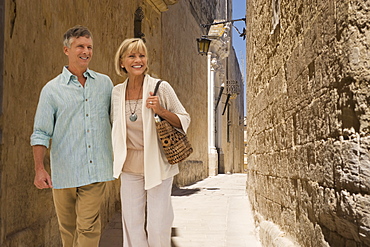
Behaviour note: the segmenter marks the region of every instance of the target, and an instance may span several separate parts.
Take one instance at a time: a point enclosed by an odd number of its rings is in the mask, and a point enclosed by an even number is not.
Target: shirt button
[[[87,130],[87,134],[88,133],[91,131]]]
[[[88,144],[88,148],[91,148],[90,144],[89,146]]]
[[[88,101],[88,99],[84,100],[87,101]]]
[[[91,163],[92,163],[91,159],[90,162]]]
[[[86,114],[86,118],[87,117],[90,115]]]

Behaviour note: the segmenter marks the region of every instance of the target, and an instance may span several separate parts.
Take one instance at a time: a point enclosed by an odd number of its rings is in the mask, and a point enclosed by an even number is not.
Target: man
[[[64,67],[62,73],[47,83],[42,89],[34,121],[34,131],[31,137],[31,144],[33,148],[35,167],[35,186],[40,189],[52,188],[54,203],[58,219],[61,236],[64,247],[91,247],[99,245],[101,230],[99,211],[105,188],[105,182],[113,180],[112,163],[111,128],[109,116],[111,93],[113,86],[112,82],[108,76],[89,70],[88,66],[93,54],[93,46],[92,35],[86,27],[76,26],[67,31],[64,35],[64,52],[68,58],[68,66]],[[43,160],[51,139],[51,178],[45,169]]]

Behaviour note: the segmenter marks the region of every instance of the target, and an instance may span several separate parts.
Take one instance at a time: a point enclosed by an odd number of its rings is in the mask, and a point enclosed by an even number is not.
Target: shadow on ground
[[[172,192],[171,196],[188,196],[196,193],[200,191],[200,189],[199,188],[193,189],[183,189],[176,187],[175,186],[172,190]]]

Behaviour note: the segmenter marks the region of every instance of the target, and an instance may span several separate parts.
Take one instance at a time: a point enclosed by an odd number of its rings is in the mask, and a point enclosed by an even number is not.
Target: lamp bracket
[[[246,18],[245,17],[243,18],[232,20],[228,20],[220,22],[218,22],[207,24],[200,24],[201,26],[205,28],[210,26],[215,25],[229,23],[233,23],[237,21],[242,21],[246,22]]]

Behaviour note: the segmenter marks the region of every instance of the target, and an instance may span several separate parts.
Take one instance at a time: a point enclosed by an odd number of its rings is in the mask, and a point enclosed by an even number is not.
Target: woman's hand
[[[150,92],[150,96],[147,98],[146,103],[147,108],[151,108],[154,112],[156,114],[161,117],[161,118],[166,120],[173,126],[177,128],[182,128],[181,123],[179,117],[175,114],[169,111],[161,106],[160,101],[158,96],[153,96],[153,94],[154,93]]]
[[[150,96],[147,98],[146,103],[147,108],[148,108],[153,110],[155,114],[160,115],[161,111],[163,111],[164,108],[161,107],[159,97],[157,96],[153,96],[153,92],[150,92]]]

